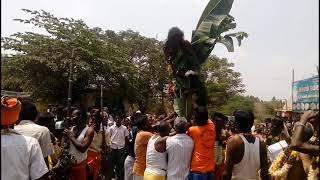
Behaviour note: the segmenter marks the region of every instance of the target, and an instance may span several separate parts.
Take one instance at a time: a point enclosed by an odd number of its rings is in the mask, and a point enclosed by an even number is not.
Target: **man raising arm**
[[[311,155],[318,155],[319,153],[319,146],[317,145],[313,145],[307,142],[304,142],[303,139],[303,133],[307,122],[310,121],[310,122],[316,130],[318,133],[319,121],[319,112],[307,111],[301,116],[301,117],[299,122],[296,125],[296,127],[294,131],[290,146],[291,149],[294,150]]]

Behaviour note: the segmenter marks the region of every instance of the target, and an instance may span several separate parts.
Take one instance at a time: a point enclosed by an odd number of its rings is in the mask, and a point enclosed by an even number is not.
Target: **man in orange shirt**
[[[148,118],[146,115],[141,115],[136,118],[136,120],[134,124],[138,127],[139,130],[136,136],[134,147],[135,156],[135,160],[133,168],[133,180],[143,180],[144,172],[146,168],[146,159],[147,145],[149,140],[153,134],[150,131],[152,128]]]
[[[195,120],[196,126],[190,127],[187,133],[194,141],[194,148],[191,161],[191,167],[189,176],[189,180],[212,180],[214,176],[215,163],[214,156],[214,149],[216,137],[215,127],[212,121],[208,120],[208,113],[206,109],[199,107],[196,111],[195,116]]]

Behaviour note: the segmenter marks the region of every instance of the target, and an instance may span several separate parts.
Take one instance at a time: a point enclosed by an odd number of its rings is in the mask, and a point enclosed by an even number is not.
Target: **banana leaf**
[[[203,11],[201,16],[198,22],[196,29],[198,29],[200,25],[209,15],[214,13],[215,14],[228,14],[230,11],[233,1],[234,0],[230,0],[227,2],[224,0],[210,0],[206,7]],[[220,2],[224,1],[224,3],[230,3],[230,7],[228,8],[227,4],[224,4]],[[225,11],[226,13],[222,12]],[[223,6],[225,7],[220,7]],[[214,10],[215,12],[212,11]]]
[[[242,42],[243,38],[247,38],[248,36],[248,34],[244,32],[236,32],[238,33],[233,33],[225,35],[226,38],[226,36],[231,37],[235,37],[238,41],[238,46],[241,46],[241,40]]]
[[[197,55],[200,65],[207,59],[214,47],[216,43],[220,43],[224,44],[227,48],[229,52],[234,52],[233,37],[237,38],[239,46],[243,38],[249,35],[243,32],[230,34],[222,36],[223,33],[236,28],[236,23],[234,23],[234,19],[229,13],[232,7],[233,0],[210,0],[202,14],[196,27],[192,34],[192,38],[191,42],[194,49]]]
[[[238,46],[241,46],[241,42],[243,39],[244,38],[248,37],[248,34],[244,32],[237,32],[239,33],[234,33],[225,35],[224,37],[220,36],[219,37],[218,39],[217,37],[217,42],[224,44],[229,52],[234,52],[234,46],[232,37],[235,37],[238,41]]]

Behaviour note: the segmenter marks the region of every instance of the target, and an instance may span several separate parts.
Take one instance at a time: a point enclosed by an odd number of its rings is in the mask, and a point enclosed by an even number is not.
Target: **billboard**
[[[293,99],[292,110],[295,112],[301,112],[309,110],[319,110],[319,76],[314,77],[294,82],[293,83]]]

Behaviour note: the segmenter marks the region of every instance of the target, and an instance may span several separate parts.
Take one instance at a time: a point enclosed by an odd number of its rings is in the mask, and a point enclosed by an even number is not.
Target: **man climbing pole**
[[[193,31],[191,42],[184,40],[184,33],[179,28],[175,27],[170,29],[163,49],[165,57],[164,62],[166,65],[170,80],[169,85],[169,93],[174,99],[174,111],[180,116],[188,117],[193,109],[200,107],[206,108],[207,104],[207,95],[204,83],[201,79],[200,68],[212,51],[216,43],[221,43],[225,45],[230,53],[234,51],[234,50],[232,37],[236,37],[240,47],[242,38],[249,36],[244,32],[233,33],[222,36],[222,33],[235,28],[236,24],[233,17],[229,15],[232,6],[233,0],[210,0],[201,16],[195,31]]]

